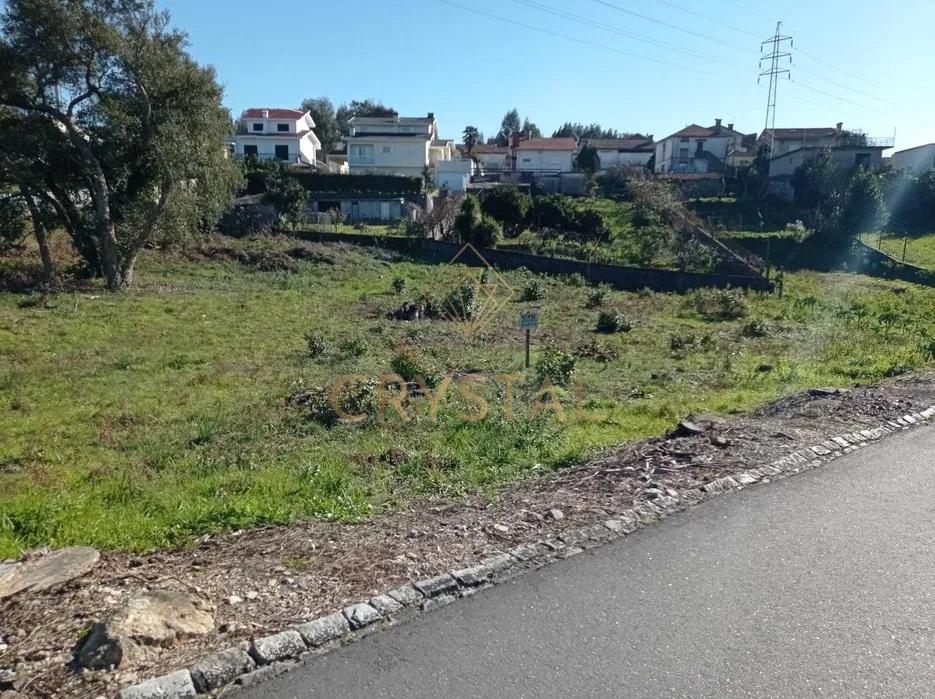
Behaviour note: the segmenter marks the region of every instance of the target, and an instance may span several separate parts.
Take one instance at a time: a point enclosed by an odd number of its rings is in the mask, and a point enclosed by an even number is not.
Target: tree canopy
[[[323,96],[314,98],[307,98],[302,103],[302,109],[310,112],[315,124],[315,133],[322,145],[322,150],[326,153],[333,151],[340,140],[342,133],[337,119],[335,107],[329,98]]]
[[[378,100],[373,100],[368,98],[363,100],[353,100],[349,103],[345,103],[340,105],[336,112],[336,119],[339,131],[343,135],[349,135],[350,131],[349,122],[352,117],[388,117],[396,115],[398,113],[395,109],[386,106]]]
[[[212,69],[199,66],[186,52],[186,35],[169,28],[169,15],[155,9],[153,0],[8,0],[0,21],[0,107],[8,124],[27,139],[16,159],[3,165],[28,175],[37,195],[71,235],[77,249],[93,271],[104,276],[113,291],[130,285],[139,250],[157,236],[175,237],[212,227],[230,202],[240,171],[226,156],[225,143],[232,125]]]
[[[577,122],[566,122],[553,133],[551,137],[578,138],[603,138],[608,139],[623,138],[630,134],[610,128],[605,129],[600,124],[594,123],[587,125]]]
[[[496,141],[497,145],[503,147],[509,145],[512,134],[520,131],[522,126],[520,115],[517,109],[513,108],[506,113],[502,120],[500,129],[496,137]]]

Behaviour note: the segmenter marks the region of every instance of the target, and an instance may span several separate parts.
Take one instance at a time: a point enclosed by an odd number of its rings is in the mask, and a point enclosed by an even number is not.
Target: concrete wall
[[[571,172],[573,168],[573,159],[574,155],[572,151],[536,150],[516,149],[516,172],[544,172]]]
[[[351,174],[377,173],[382,174],[397,174],[415,176],[421,176],[424,169],[429,163],[429,141],[420,138],[414,139],[395,137],[366,136],[348,139],[348,163]]]
[[[692,138],[669,137],[657,143],[655,153],[655,173],[674,172],[707,172],[709,163],[705,158],[696,158],[698,143],[702,141],[702,150],[712,154],[721,160],[726,161],[727,153],[731,138],[727,136],[714,136],[716,137]],[[687,156],[683,163],[681,154],[683,149],[687,149]]]
[[[891,157],[891,163],[893,167],[898,169],[902,168],[910,170],[916,174],[923,174],[930,171],[935,170],[935,144],[929,144],[923,146],[895,153]]]
[[[653,151],[641,152],[620,152],[616,150],[598,150],[598,155],[600,159],[600,165],[601,169],[606,169],[615,166],[646,166],[653,155]]]
[[[316,157],[316,148],[311,138],[307,136],[300,139],[294,134],[284,134],[280,136],[255,136],[251,134],[237,134],[235,138],[235,154],[240,157],[244,156],[245,146],[257,146],[257,157],[262,160],[275,158],[276,145],[286,145],[289,150],[288,162],[297,162],[301,160],[307,164],[314,164]]]
[[[701,287],[744,288],[767,291],[772,290],[772,284],[763,277],[705,273],[697,273],[596,264],[581,261],[548,257],[506,250],[484,249],[482,254],[490,264],[503,269],[517,269],[523,267],[537,273],[552,274],[581,274],[590,284],[608,284],[617,289],[628,290],[648,289],[667,292],[679,292]],[[307,233],[283,232],[316,242],[330,242],[383,247],[419,255],[438,262],[450,261],[463,248],[461,244],[430,240],[385,236],[370,236],[321,232]]]

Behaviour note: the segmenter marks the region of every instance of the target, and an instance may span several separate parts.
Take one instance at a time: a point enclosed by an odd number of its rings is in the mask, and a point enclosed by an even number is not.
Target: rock
[[[207,657],[194,665],[190,670],[192,681],[196,690],[200,693],[206,693],[210,691],[227,685],[237,677],[252,671],[256,666],[255,662],[246,652],[239,648],[230,648]]]
[[[433,597],[445,593],[456,591],[458,587],[457,581],[450,575],[445,574],[429,579],[425,579],[414,583],[415,588],[421,592],[426,597]]]
[[[244,600],[242,598],[236,595],[232,595],[226,599],[229,605],[234,606],[241,604]]]
[[[827,387],[817,387],[809,390],[808,393],[810,396],[821,397],[833,396],[845,394],[850,392],[850,389],[845,388]]]
[[[295,627],[304,640],[309,646],[318,647],[330,641],[338,639],[351,631],[350,625],[343,613],[338,612]]]
[[[214,631],[214,607],[192,593],[154,590],[134,597],[114,613],[108,621],[94,625],[91,632],[76,652],[76,661],[82,667],[90,669],[104,669],[118,666],[129,655],[141,655],[145,646],[158,647],[170,647],[188,638],[204,635]]]
[[[561,509],[553,508],[548,511],[547,516],[551,519],[555,521],[560,521],[564,519],[564,514]]]
[[[366,603],[358,603],[358,604],[350,606],[342,610],[352,629],[358,629],[369,625],[381,620],[382,616],[374,607]]]
[[[256,591],[248,591],[245,596],[247,600],[253,601],[259,598],[259,593]]]
[[[117,699],[188,699],[196,696],[196,691],[189,671],[182,670],[177,672],[150,680],[121,690],[117,695]]]
[[[698,435],[725,428],[727,424],[725,420],[715,415],[701,415],[697,416],[691,416],[681,421],[677,427],[667,436],[671,437],[688,437]]]
[[[650,499],[654,499],[663,496],[664,494],[662,490],[658,488],[654,487],[647,487],[649,488],[644,488],[643,492],[646,497]]]
[[[725,448],[731,444],[730,440],[720,435],[716,434],[712,434],[709,440],[712,445],[721,448]]]
[[[411,585],[404,585],[387,592],[388,595],[404,606],[411,606],[416,604],[422,600],[423,596],[416,588]]]
[[[279,661],[297,658],[306,651],[306,644],[297,630],[288,630],[280,633],[260,638],[254,639],[251,645],[250,654],[258,665],[267,665]]]
[[[100,559],[100,554],[96,549],[88,547],[70,547],[32,557],[13,563],[6,563],[0,566],[0,599],[11,596],[24,591],[41,592],[86,574],[94,568]]]
[[[501,533],[509,533],[510,529],[507,525],[502,524],[498,523],[493,525],[493,529]]]
[[[388,594],[382,594],[372,598],[369,602],[382,616],[386,617],[398,612],[403,608],[402,604]]]

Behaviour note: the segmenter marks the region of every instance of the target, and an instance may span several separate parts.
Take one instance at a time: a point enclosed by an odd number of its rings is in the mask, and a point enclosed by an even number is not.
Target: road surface
[[[237,694],[237,699],[420,697],[716,697],[935,696],[935,426],[908,431],[799,476],[720,497],[614,542],[531,573],[314,660],[303,667]]]

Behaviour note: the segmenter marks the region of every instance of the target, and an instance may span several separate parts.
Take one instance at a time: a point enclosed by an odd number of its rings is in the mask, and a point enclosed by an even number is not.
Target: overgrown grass
[[[884,252],[897,260],[901,261],[905,258],[906,263],[929,269],[935,269],[935,233],[921,235],[903,236],[896,234],[869,234],[862,236],[864,242]]]
[[[38,545],[89,544],[108,549],[141,550],[183,544],[207,532],[316,517],[350,521],[424,497],[492,491],[501,484],[557,469],[602,447],[659,434],[689,411],[742,411],[782,394],[811,386],[873,381],[928,365],[935,354],[935,299],[929,290],[913,287],[898,295],[890,283],[846,275],[788,274],[785,298],[747,293],[740,318],[707,313],[697,295],[609,292],[599,309],[586,307],[591,288],[519,271],[503,275],[515,290],[540,280],[545,298],[529,303],[512,301],[478,334],[467,339],[450,321],[390,321],[385,315],[423,288],[454,277],[453,271],[364,249],[315,245],[296,273],[255,271],[238,262],[145,254],[133,292],[117,296],[101,292],[54,295],[40,302],[18,293],[0,295],[0,559]],[[470,405],[453,390],[433,423],[424,399],[409,402],[409,423],[390,415],[388,423],[323,427],[286,401],[296,383],[327,386],[338,374],[390,374],[393,359],[403,348],[416,348],[427,361],[448,371],[524,375],[515,389],[514,420],[505,419],[505,385],[498,381],[470,387],[490,398],[490,416],[479,422],[467,422],[456,414]],[[567,422],[550,413],[527,419],[536,368],[525,372],[518,314],[531,305],[539,310],[540,328],[533,337],[533,364],[546,349],[572,353],[599,342],[603,357],[579,356],[575,364],[586,412],[606,414],[605,422],[574,421],[574,387],[561,388]],[[596,334],[597,314],[615,309],[632,322],[630,333]],[[290,249],[296,241],[224,241],[224,245]],[[309,355],[308,334],[322,339],[318,356]],[[403,296],[392,289],[396,278],[407,281]],[[342,351],[350,339],[363,353]]]

